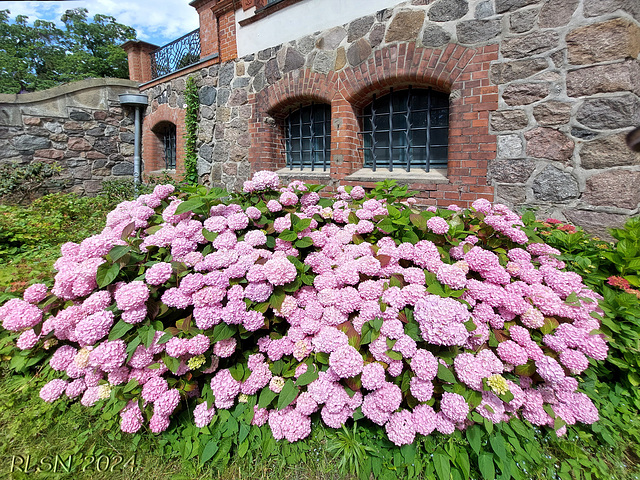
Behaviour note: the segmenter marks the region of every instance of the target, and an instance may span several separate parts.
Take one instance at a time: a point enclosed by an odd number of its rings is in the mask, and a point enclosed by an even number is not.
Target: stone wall
[[[517,207],[534,207],[539,215],[569,220],[601,234],[605,225],[618,225],[640,210],[640,154],[629,152],[623,141],[625,134],[640,123],[640,3],[632,0],[413,0],[331,29],[196,72],[201,102],[201,121],[198,168],[204,182],[237,189],[255,168],[280,169],[284,164],[281,117],[289,108],[314,98],[332,104],[332,166],[329,174],[313,175],[307,179],[335,185],[349,183],[371,184],[374,179],[354,175],[362,165],[362,154],[357,151],[357,140],[344,140],[344,128],[357,128],[357,114],[366,96],[391,86],[430,83],[451,94],[452,115],[460,115],[461,129],[450,127],[449,167],[445,181],[400,175],[396,178],[419,189],[422,204],[466,204],[476,198],[485,197]],[[147,128],[153,127],[153,112],[162,106],[179,110],[183,107],[184,77],[143,85],[151,100]]]
[[[137,83],[120,79],[88,79],[38,92],[15,95],[0,95],[0,162],[23,165],[35,162],[55,163],[62,168],[61,176],[55,181],[63,180],[67,190],[90,195],[98,192],[104,179],[122,178],[133,174],[133,154],[134,132],[133,112],[120,106],[118,98],[119,93],[138,93]]]

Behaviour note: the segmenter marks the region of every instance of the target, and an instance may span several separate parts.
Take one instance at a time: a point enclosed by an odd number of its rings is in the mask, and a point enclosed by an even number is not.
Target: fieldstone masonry
[[[125,110],[119,105],[118,94],[137,92],[137,84],[128,80],[114,79],[89,79],[43,91],[16,95],[0,95],[0,162],[23,165],[33,162],[55,163],[62,168],[61,177],[56,179],[66,186],[65,191],[71,191],[81,194],[93,195],[100,191],[103,180],[133,176],[133,154],[134,130],[133,113]]]
[[[458,45],[475,50],[496,45],[499,54],[487,63],[489,88],[498,88],[498,103],[478,97],[478,101],[487,103],[487,138],[495,136],[493,155],[484,165],[478,160],[478,172],[485,172],[494,199],[518,208],[534,207],[540,217],[550,216],[575,222],[603,235],[605,226],[621,225],[625,219],[640,212],[640,155],[627,151],[623,136],[640,122],[640,3],[636,0],[412,0],[334,28],[194,73],[200,87],[201,113],[198,168],[203,181],[231,189],[239,188],[252,170],[268,163],[272,151],[261,151],[261,145],[254,146],[259,158],[250,158],[247,147],[252,144],[251,126],[257,117],[255,99],[266,89],[287,79],[310,78],[315,74],[331,79],[349,69],[365,72],[370,59],[419,48],[444,49]],[[143,87],[151,100],[150,116],[163,103],[175,108],[183,108],[184,78],[175,78]],[[278,128],[278,119],[266,115],[261,118],[260,131]],[[40,151],[50,148],[29,137],[18,141]],[[332,160],[336,164],[343,160],[343,152],[334,152]],[[446,194],[439,204],[456,203]],[[271,159],[273,168],[279,168],[283,161]],[[330,184],[340,181],[333,178],[322,180]],[[459,92],[450,92],[452,101]]]

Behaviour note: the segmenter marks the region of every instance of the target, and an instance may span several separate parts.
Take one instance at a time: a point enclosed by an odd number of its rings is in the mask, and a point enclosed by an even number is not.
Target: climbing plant
[[[197,151],[196,147],[198,126],[199,99],[197,86],[194,77],[189,77],[186,82],[185,97],[186,103],[185,126],[186,130],[185,137],[185,181],[191,185],[197,185],[198,181],[197,162]]]

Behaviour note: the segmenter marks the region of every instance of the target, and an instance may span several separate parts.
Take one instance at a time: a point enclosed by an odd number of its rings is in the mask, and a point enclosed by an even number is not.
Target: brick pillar
[[[150,53],[160,47],[143,41],[129,41],[120,46],[128,53],[129,78],[140,83],[144,83],[152,80],[151,67],[151,62]]]
[[[204,58],[219,52],[218,37],[218,21],[213,9],[217,0],[198,0],[189,4],[194,7],[198,13],[199,17],[200,40],[201,50],[200,58]]]
[[[220,50],[220,61],[223,62],[237,58],[236,30],[235,15],[235,11],[231,10],[220,15],[218,19]]]

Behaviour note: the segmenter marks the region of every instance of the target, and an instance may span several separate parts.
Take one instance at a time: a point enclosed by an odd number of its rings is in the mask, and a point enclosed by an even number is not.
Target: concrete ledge
[[[138,83],[127,79],[111,78],[92,78],[64,84],[48,89],[34,92],[19,94],[0,94],[0,103],[21,104],[45,101],[58,97],[89,89],[103,87],[123,87],[138,90]]]
[[[428,184],[440,184],[449,183],[449,179],[446,176],[447,171],[444,169],[433,169],[428,172],[418,169],[407,172],[403,170],[395,170],[391,171],[384,169],[378,169],[375,171],[369,168],[363,168],[353,173],[344,179],[348,181],[365,182],[379,182],[388,179],[396,180],[398,184],[411,184],[415,183]]]
[[[287,181],[296,180],[325,183],[331,180],[331,176],[329,171],[315,170],[308,168],[301,169],[297,168],[292,169],[288,168],[284,168],[276,171],[276,172],[280,178]]]

